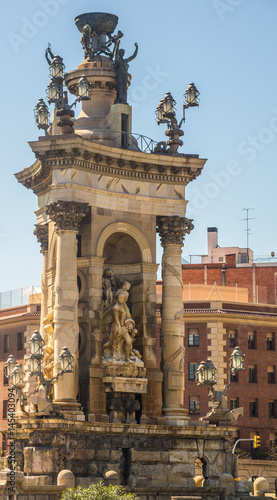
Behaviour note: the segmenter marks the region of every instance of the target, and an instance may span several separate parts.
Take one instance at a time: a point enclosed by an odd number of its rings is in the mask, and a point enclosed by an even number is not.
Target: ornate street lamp
[[[46,396],[49,401],[52,383],[64,374],[73,372],[73,366],[74,358],[67,347],[63,348],[59,356],[60,365],[60,369],[56,376],[50,379],[44,378],[43,363],[45,354],[44,347],[45,343],[37,329],[33,334],[30,340],[30,355],[29,360],[30,376],[36,376],[39,381],[39,385],[44,387]],[[12,385],[16,389],[20,403],[22,409],[24,405],[24,397],[26,398],[30,397],[23,393],[24,382],[23,381],[23,371],[21,365],[19,365],[14,357],[10,355],[4,367],[6,377],[12,381]]]
[[[68,103],[67,94],[64,90],[64,72],[65,66],[62,58],[58,55],[53,56],[50,44],[44,53],[50,69],[50,75],[51,79],[46,90],[47,100],[49,104],[55,104],[55,109],[61,112],[56,115],[61,117],[57,125],[61,127],[62,133],[67,133],[73,131],[73,123],[71,119],[74,115],[74,111],[71,111],[73,106],[76,106],[77,102],[90,99],[89,91],[90,89],[90,84],[87,78],[83,76],[80,78],[76,86],[76,91],[77,97],[71,106]],[[38,128],[44,129],[46,134],[49,126],[49,111],[42,98],[40,99],[35,107],[35,117]],[[64,127],[66,121],[67,126]]]
[[[154,152],[168,154],[175,154],[178,152],[178,148],[184,144],[179,137],[185,134],[181,129],[182,122],[185,122],[185,110],[190,107],[199,106],[199,101],[198,97],[200,94],[196,87],[193,83],[190,83],[185,93],[185,102],[183,106],[183,117],[178,125],[176,117],[176,109],[175,111],[176,102],[169,91],[165,95],[165,96],[159,103],[156,110],[156,117],[158,125],[165,122],[168,126],[168,130],[164,133],[170,138],[167,142],[159,142]]]
[[[208,420],[212,423],[217,424],[221,421],[231,421],[232,419],[231,415],[228,409],[227,402],[226,392],[231,383],[231,375],[235,376],[237,372],[245,370],[244,361],[245,356],[238,346],[232,352],[229,363],[228,378],[228,385],[227,383],[222,391],[215,391],[214,386],[218,380],[216,376],[217,370],[211,360],[203,361],[201,362],[195,375],[195,379],[198,386],[206,386],[212,399],[216,406],[202,419],[204,420]],[[237,416],[242,413],[238,412]]]

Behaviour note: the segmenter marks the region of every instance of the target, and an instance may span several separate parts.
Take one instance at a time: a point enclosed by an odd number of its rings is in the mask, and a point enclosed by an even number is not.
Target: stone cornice
[[[199,311],[184,309],[184,314],[183,316],[186,322],[197,323],[201,323],[205,322],[207,323],[220,322],[224,324],[225,322],[241,325],[241,324],[248,325],[251,331],[251,325],[271,326],[276,328],[277,320],[277,314],[275,319],[272,315],[254,314],[248,313],[247,315],[241,311],[235,313],[232,311],[213,310],[207,309],[207,311]]]
[[[39,141],[30,143],[31,147],[38,159],[32,166],[15,175],[18,181],[35,192],[43,190],[46,186],[51,184],[52,170],[62,168],[75,168],[110,176],[138,179],[143,181],[180,184],[186,185],[200,175],[206,161],[205,159],[199,159],[197,155],[170,156],[145,153],[106,146],[86,140],[75,134],[70,134],[70,137],[52,136],[41,137]]]

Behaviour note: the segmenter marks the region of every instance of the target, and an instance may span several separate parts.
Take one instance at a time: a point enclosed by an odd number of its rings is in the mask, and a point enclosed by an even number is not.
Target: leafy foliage
[[[97,483],[92,485],[86,488],[79,486],[73,489],[71,488],[64,491],[61,497],[61,500],[125,500],[139,500],[135,494],[131,493],[126,493],[125,489],[121,486],[114,486],[110,485],[108,486],[104,486],[104,483],[101,481]]]

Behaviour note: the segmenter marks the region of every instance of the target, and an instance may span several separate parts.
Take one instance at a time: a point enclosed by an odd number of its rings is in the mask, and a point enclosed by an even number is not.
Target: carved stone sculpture
[[[191,220],[184,217],[174,216],[158,216],[157,219],[157,231],[161,238],[161,244],[163,247],[169,244],[178,245],[183,245],[183,239],[186,233],[189,234],[194,227]]]
[[[44,348],[43,369],[43,375],[46,380],[50,380],[53,378],[54,358],[54,325],[53,321],[54,313],[53,309],[46,317],[43,321],[44,329],[44,345],[43,350]]]
[[[128,74],[129,62],[133,60],[137,56],[138,50],[138,43],[134,43],[136,48],[132,56],[128,58],[124,58],[125,53],[125,49],[119,49],[119,40],[118,40],[116,49],[115,54],[115,62],[117,85],[117,95],[116,99],[115,104],[119,103],[122,104],[127,104],[127,98],[128,78]]]
[[[117,290],[113,296],[111,296],[112,290],[107,283],[109,299],[113,305],[104,313],[103,319],[103,323],[108,326],[109,334],[109,340],[103,346],[103,362],[122,363],[134,362],[142,366],[141,355],[137,350],[133,349],[133,345],[137,332],[134,321],[131,317],[131,314],[127,303],[129,296],[130,283],[126,281],[121,288]],[[109,270],[108,276],[113,276],[112,270]]]
[[[60,200],[57,202],[53,202],[46,206],[46,214],[54,221],[56,230],[78,231],[80,223],[83,218],[86,214],[88,210],[88,203],[80,203],[72,201],[66,201]]]
[[[113,302],[113,294],[117,291],[118,287],[116,282],[114,278],[114,274],[112,270],[110,269],[106,269],[103,276],[102,283],[102,288],[103,292],[102,294],[103,304],[103,308],[106,309],[112,306]]]

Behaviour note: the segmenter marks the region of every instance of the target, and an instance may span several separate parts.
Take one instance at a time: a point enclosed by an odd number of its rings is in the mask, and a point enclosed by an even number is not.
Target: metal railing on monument
[[[131,135],[129,135],[125,132],[111,132],[110,136],[114,143],[114,147],[116,147],[124,149],[128,149],[136,151],[140,151],[146,153],[153,153],[158,142],[146,136],[139,134],[134,133]]]

